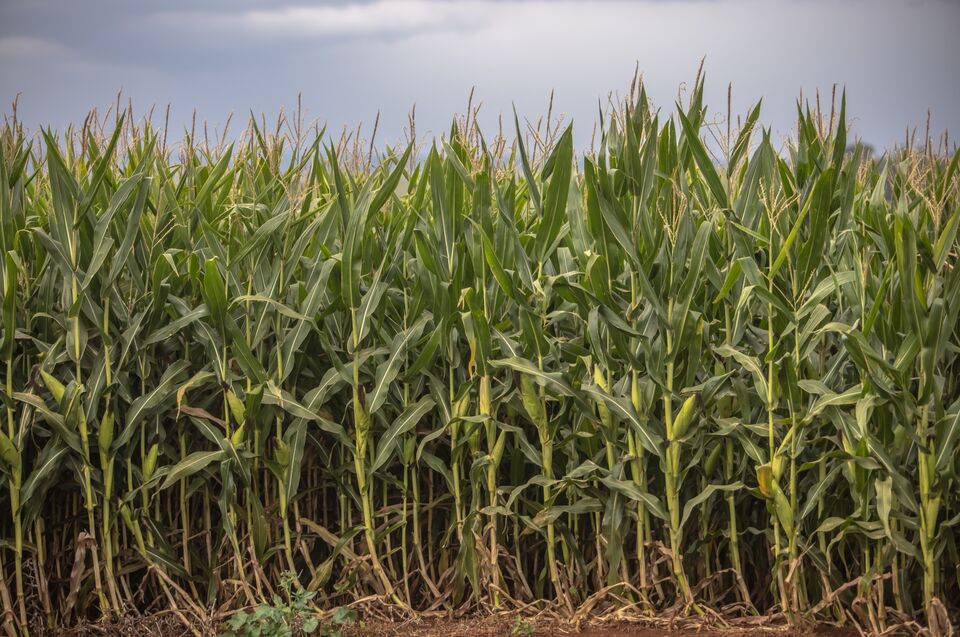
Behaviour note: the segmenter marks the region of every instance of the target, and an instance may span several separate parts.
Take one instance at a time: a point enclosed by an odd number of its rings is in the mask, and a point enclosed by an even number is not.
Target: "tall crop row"
[[[829,118],[799,108],[795,138],[781,146],[758,124],[758,106],[720,143],[703,142],[702,83],[672,117],[650,109],[642,89],[604,124],[596,152],[575,154],[570,128],[545,141],[520,129],[513,147],[491,150],[472,125],[459,125],[430,149],[399,148],[365,160],[321,136],[268,134],[254,120],[237,144],[214,151],[189,136],[172,152],[164,133],[119,117],[106,133],[97,126],[28,138],[10,120],[0,136],[3,422],[0,438],[0,593],[6,634],[138,610],[171,610],[187,621],[269,599],[287,571],[325,607],[372,595],[400,609],[505,608],[540,599],[566,610],[630,603],[641,612],[781,612],[792,619],[852,617],[872,631],[914,620],[944,632],[960,598],[957,540],[960,517],[960,296],[958,156],[911,145],[875,158],[848,138],[844,106]]]

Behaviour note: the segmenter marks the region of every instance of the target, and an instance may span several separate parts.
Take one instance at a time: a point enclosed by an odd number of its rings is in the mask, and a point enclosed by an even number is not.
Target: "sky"
[[[18,116],[30,130],[79,122],[92,106],[105,110],[121,91],[139,113],[170,107],[170,124],[183,131],[195,111],[215,129],[232,113],[241,120],[251,111],[272,117],[301,98],[306,120],[324,122],[333,130],[363,122],[367,135],[380,112],[379,143],[402,140],[411,108],[416,105],[418,135],[444,132],[455,114],[465,112],[471,88],[484,130],[496,132],[498,115],[516,108],[522,119],[544,115],[553,90],[553,113],[573,122],[577,144],[588,145],[599,110],[627,92],[637,66],[655,105],[672,112],[679,91],[694,80],[701,59],[705,59],[706,102],[713,116],[726,114],[727,86],[732,83],[733,111],[742,113],[763,97],[762,121],[781,136],[791,131],[798,95],[812,96],[818,88],[826,101],[834,85],[846,89],[854,133],[873,146],[888,147],[903,140],[908,126],[923,130],[930,110],[932,131],[960,131],[960,0],[430,0],[335,0],[313,3],[278,0],[83,0],[0,0],[0,113],[8,115],[18,94]]]

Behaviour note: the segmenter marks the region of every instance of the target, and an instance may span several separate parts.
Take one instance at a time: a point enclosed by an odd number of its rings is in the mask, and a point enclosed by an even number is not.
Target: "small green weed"
[[[315,594],[294,586],[295,577],[294,573],[285,573],[281,580],[282,595],[275,595],[271,604],[260,604],[252,612],[237,612],[226,623],[227,630],[223,637],[300,637],[308,635],[320,637],[341,637],[341,629],[356,620],[356,614],[354,610],[344,607],[337,608],[329,620],[322,624],[309,604]]]
[[[511,634],[520,636],[525,635],[530,635],[535,631],[535,627],[530,621],[519,615],[516,615],[511,629]]]

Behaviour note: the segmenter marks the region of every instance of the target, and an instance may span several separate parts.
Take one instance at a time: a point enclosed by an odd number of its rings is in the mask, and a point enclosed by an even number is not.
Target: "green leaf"
[[[711,193],[721,209],[729,207],[727,194],[716,168],[709,156],[699,134],[699,130],[692,124],[682,110],[678,109],[678,116],[682,125],[686,142],[692,153],[697,166],[704,177]]]
[[[614,414],[630,424],[644,449],[662,459],[663,455],[663,441],[661,436],[651,427],[649,422],[640,419],[630,402],[626,399],[612,396],[598,386],[590,384],[583,387],[583,391],[588,395],[601,402]]]
[[[115,439],[111,449],[115,453],[125,447],[131,440],[139,425],[149,414],[165,405],[169,406],[168,401],[176,392],[179,386],[181,374],[189,368],[189,362],[180,360],[167,367],[157,385],[149,392],[135,399],[127,410],[125,424],[119,435]]]
[[[374,462],[370,466],[369,472],[372,474],[385,465],[392,455],[400,437],[415,427],[422,417],[432,409],[436,404],[430,396],[425,396],[416,403],[406,408],[394,421],[383,435],[377,440],[377,450]]]
[[[386,402],[390,385],[395,379],[406,356],[410,344],[419,339],[428,321],[432,318],[430,314],[424,314],[414,325],[397,335],[390,344],[390,353],[387,359],[377,369],[373,391],[367,395],[366,399],[368,407],[368,412],[371,416]]]
[[[712,484],[708,485],[694,497],[687,500],[684,506],[679,528],[683,528],[690,516],[696,508],[708,500],[711,495],[718,491],[726,492],[737,491],[746,487],[740,480],[729,484]]]
[[[200,451],[192,453],[188,455],[170,468],[164,480],[160,486],[160,490],[164,490],[197,473],[203,470],[210,464],[214,462],[220,462],[226,458],[224,451],[220,450],[214,451]]]
[[[225,332],[227,305],[225,283],[217,266],[215,257],[206,260],[204,269],[203,288],[204,297],[209,313],[215,324],[221,332]]]
[[[544,200],[543,215],[537,229],[534,253],[540,263],[545,262],[549,256],[548,252],[553,246],[566,219],[566,208],[570,185],[573,149],[572,140],[572,125],[567,127],[557,142],[552,155],[548,160],[553,167],[546,193]]]

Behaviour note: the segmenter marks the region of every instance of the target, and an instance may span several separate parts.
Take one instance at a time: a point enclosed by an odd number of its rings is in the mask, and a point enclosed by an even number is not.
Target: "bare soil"
[[[672,627],[668,625],[652,626],[648,623],[617,621],[576,625],[568,622],[552,620],[528,620],[518,624],[515,618],[494,616],[474,619],[430,619],[391,623],[361,624],[344,631],[344,637],[501,637],[651,637],[857,637],[858,633],[853,629],[824,625],[812,625],[800,628],[774,624],[764,625],[764,619],[753,619],[740,625],[718,626],[695,625],[688,622]]]
[[[435,617],[402,621],[365,621],[345,627],[342,631],[343,637],[707,637],[859,637],[856,629],[822,625],[791,627],[767,618],[751,618],[729,622],[725,625],[699,624],[688,619],[674,622],[661,618],[641,621],[612,621],[575,623],[547,618],[522,618],[518,621],[516,615],[495,615],[484,617],[459,619]],[[40,633],[43,637],[193,637],[197,634],[188,629],[170,613],[148,616],[128,616],[111,623],[92,623]],[[215,626],[194,626],[199,634],[208,637],[216,633]]]

